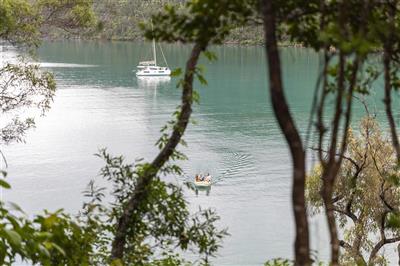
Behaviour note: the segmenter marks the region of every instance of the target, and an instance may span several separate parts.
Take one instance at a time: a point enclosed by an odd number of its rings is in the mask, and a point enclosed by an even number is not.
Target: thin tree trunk
[[[323,159],[321,154],[319,156],[324,169],[322,177],[323,181],[323,184],[321,193],[325,207],[328,226],[331,243],[331,265],[339,265],[339,254],[340,242],[338,238],[338,233],[334,214],[335,208],[334,203],[332,198],[335,186],[335,181],[343,159],[347,146],[347,138],[351,117],[352,103],[352,99],[357,80],[357,75],[360,62],[360,58],[357,56],[355,60],[348,90],[347,101],[344,117],[344,124],[339,153],[337,153],[337,147],[339,142],[340,122],[343,114],[343,110],[342,106],[343,96],[346,91],[345,86],[345,68],[346,62],[345,57],[342,51],[340,51],[339,58],[338,92],[336,98],[334,119],[333,120],[333,127],[330,140],[330,146],[328,152],[328,157],[326,161]],[[322,138],[324,134],[323,128],[319,127],[319,147],[322,147]],[[323,119],[320,111],[318,118],[320,126],[323,124]],[[323,101],[320,104],[320,109],[323,109]],[[325,95],[323,94],[321,99],[324,100]]]
[[[332,198],[335,185],[335,181],[343,159],[347,146],[348,129],[350,124],[352,105],[352,99],[357,80],[357,76],[360,60],[358,56],[356,57],[350,81],[348,92],[343,133],[340,146],[339,157],[340,158],[336,159],[337,154],[336,149],[339,133],[339,126],[342,114],[342,103],[343,95],[345,92],[345,60],[344,55],[340,51],[339,60],[338,95],[337,93],[336,107],[330,145],[328,162],[324,167],[323,180],[322,195],[325,206],[329,232],[331,243],[331,265],[339,265],[339,254],[340,242],[338,238],[338,234],[334,212],[334,203]]]
[[[187,62],[182,95],[182,101],[181,110],[178,119],[171,136],[165,146],[151,164],[138,179],[137,185],[122,214],[117,223],[115,236],[112,244],[111,257],[112,261],[118,259],[123,260],[125,244],[126,244],[126,234],[130,226],[132,226],[132,221],[139,206],[148,197],[148,187],[153,179],[157,174],[160,169],[168,160],[173,153],[176,147],[179,143],[184,132],[188,124],[192,110],[191,106],[193,101],[193,84],[194,72],[201,52],[205,49],[207,45],[201,44],[195,44],[192,50],[190,57]]]
[[[388,31],[389,29],[389,34],[384,44],[384,53],[383,57],[384,73],[384,84],[385,96],[384,100],[386,113],[390,128],[392,140],[392,144],[396,152],[397,163],[400,164],[400,146],[396,129],[396,125],[394,119],[392,111],[391,100],[391,79],[390,75],[391,67],[391,58],[393,51],[393,40],[395,29],[395,21],[394,21],[396,14],[396,2],[388,4],[389,9],[388,14],[389,12],[389,24]]]
[[[311,265],[311,261],[309,255],[309,234],[306,207],[305,204],[305,153],[300,136],[289,110],[284,93],[281,75],[281,68],[278,48],[277,47],[275,16],[273,8],[273,4],[271,0],[263,0],[263,7],[264,27],[266,42],[266,52],[269,71],[270,89],[270,95],[275,115],[276,118],[289,146],[292,158],[293,168],[293,175],[292,198],[293,208],[295,220],[296,235],[295,240],[295,265]]]
[[[384,99],[386,115],[389,123],[392,140],[392,143],[396,152],[397,163],[400,164],[400,146],[396,129],[396,125],[394,119],[392,111],[391,98],[391,91],[390,68],[390,49],[386,47],[384,51],[384,85],[385,95]]]
[[[334,188],[335,178],[338,172],[333,169],[328,169],[333,167],[327,167],[326,172],[323,178],[324,180],[323,182],[324,184],[322,188],[322,195],[326,213],[331,244],[331,265],[334,266],[338,265],[339,257],[339,252],[340,242],[338,238],[338,234],[337,229],[336,222],[334,214],[334,205],[332,199],[333,192]]]
[[[338,234],[334,212],[334,204],[332,199],[336,177],[341,163],[341,159],[340,157],[337,163],[336,158],[336,154],[341,117],[343,112],[342,107],[343,94],[345,93],[345,58],[343,51],[339,50],[339,63],[337,95],[331,135],[328,154],[328,162],[324,165],[324,169],[322,177],[323,179],[322,196],[325,207],[326,215],[330,237],[331,257],[330,265],[337,266],[339,261],[339,252],[340,242],[338,238]],[[345,2],[343,0],[340,4],[338,21],[340,34],[346,36],[345,28],[346,14]],[[345,136],[347,132],[345,127],[344,132]],[[345,150],[341,150],[341,156]],[[347,141],[344,136],[343,141]],[[348,96],[352,98],[352,95]]]
[[[398,265],[400,266],[400,243],[397,247],[398,259]]]

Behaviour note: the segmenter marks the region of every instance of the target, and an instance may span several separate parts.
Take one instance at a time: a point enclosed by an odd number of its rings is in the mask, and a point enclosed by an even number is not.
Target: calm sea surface
[[[124,154],[128,161],[141,157],[151,161],[158,151],[154,144],[158,138],[160,128],[168,121],[179,102],[180,90],[176,89],[176,79],[138,79],[132,72],[138,62],[149,58],[152,47],[148,44],[121,42],[93,42],[71,41],[46,43],[39,49],[39,58],[42,66],[54,72],[58,83],[58,91],[51,109],[46,116],[37,119],[37,128],[29,132],[25,144],[15,144],[4,149],[9,164],[8,173],[13,189],[3,193],[3,200],[17,202],[30,214],[46,209],[53,210],[63,208],[71,212],[77,212],[83,203],[82,193],[90,179],[97,179],[100,184],[105,184],[97,175],[104,162],[93,155],[101,148],[107,147],[109,152],[116,155]],[[219,257],[214,260],[216,265],[260,265],[268,259],[278,257],[292,258],[293,223],[290,201],[291,163],[286,145],[275,122],[268,96],[264,51],[262,47],[213,47],[219,60],[211,63],[203,60],[208,86],[195,85],[201,95],[200,105],[195,106],[194,115],[197,125],[190,125],[184,138],[190,145],[182,150],[190,159],[180,164],[189,177],[198,172],[210,172],[218,181],[212,188],[208,196],[203,192],[187,191],[186,195],[192,209],[197,210],[198,206],[215,208],[221,218],[221,225],[229,228],[230,236],[225,241]],[[311,102],[320,64],[319,55],[307,49],[286,48],[282,50],[284,81],[291,107],[300,127],[304,133],[308,122]],[[183,67],[190,50],[190,46],[174,45],[162,45],[170,68]],[[320,258],[326,258],[324,219],[313,219],[311,223],[312,243]],[[355,117],[362,116],[362,106],[356,106]],[[182,177],[170,179],[182,183],[187,179]],[[379,110],[381,96],[374,96]]]

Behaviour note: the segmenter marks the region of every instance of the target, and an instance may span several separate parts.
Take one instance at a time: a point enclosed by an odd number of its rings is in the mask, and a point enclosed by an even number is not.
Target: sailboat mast
[[[157,61],[156,50],[155,39],[153,39],[153,56],[156,67],[157,65]]]

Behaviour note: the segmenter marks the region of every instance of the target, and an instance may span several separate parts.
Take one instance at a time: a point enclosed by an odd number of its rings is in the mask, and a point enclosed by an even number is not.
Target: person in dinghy
[[[199,186],[199,185],[202,186],[207,186],[211,185],[212,178],[210,174],[205,175],[205,176],[201,174],[196,174],[195,177],[195,184]]]

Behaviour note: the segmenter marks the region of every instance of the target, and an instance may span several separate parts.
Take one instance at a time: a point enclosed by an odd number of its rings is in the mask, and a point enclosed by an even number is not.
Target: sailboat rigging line
[[[153,44],[153,56],[156,67],[157,65],[157,61],[156,48],[154,36],[152,40]],[[154,35],[154,30],[152,21],[151,19],[151,24],[152,32]]]
[[[164,60],[166,65],[167,65],[166,67],[162,67],[157,65],[157,55],[155,39],[154,37],[152,41],[153,51],[153,61],[145,61],[139,62],[139,64],[137,67],[136,76],[169,76],[171,75],[171,71],[168,66],[166,59],[162,49],[160,45],[159,46]],[[151,27],[153,31],[153,25],[151,22]]]
[[[158,44],[161,51],[162,56],[167,67],[169,67],[165,57],[162,49],[160,44]]]
[[[157,57],[156,52],[155,39],[153,39],[153,53],[154,63],[157,67]]]

